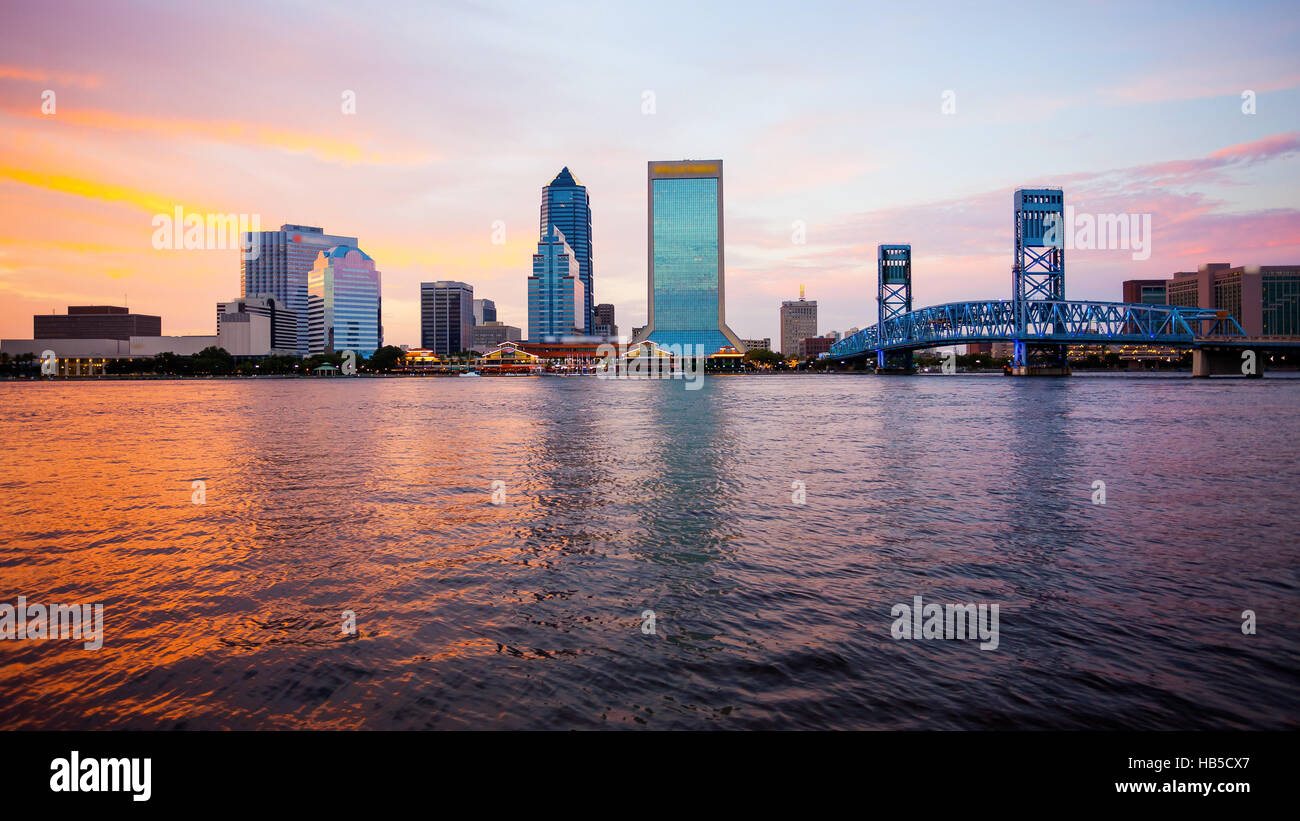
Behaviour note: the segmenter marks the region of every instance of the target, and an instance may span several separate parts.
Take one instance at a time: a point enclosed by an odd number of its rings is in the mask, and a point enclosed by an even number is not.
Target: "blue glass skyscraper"
[[[528,339],[535,342],[550,337],[587,333],[584,317],[588,314],[584,302],[584,288],[579,276],[579,268],[576,256],[558,227],[553,224],[548,226],[538,244],[537,252],[533,257],[533,271],[528,280]]]
[[[548,225],[554,225],[560,231],[571,248],[578,264],[580,280],[583,284],[585,312],[581,326],[587,330],[593,327],[594,317],[592,246],[592,228],[590,200],[586,187],[576,180],[567,167],[564,167],[548,186],[543,187],[540,217],[540,237],[546,237]]]
[[[259,249],[255,258],[243,260],[241,296],[248,297],[269,294],[295,314],[298,325],[297,354],[305,357],[309,351],[308,277],[319,254],[340,245],[354,247],[358,245],[358,238],[324,234],[321,227],[285,224],[277,231],[260,231],[244,237],[245,246]]]
[[[634,342],[649,340],[663,346],[703,346],[706,356],[728,346],[744,353],[745,346],[725,322],[723,203],[722,160],[648,163],[648,322]]]

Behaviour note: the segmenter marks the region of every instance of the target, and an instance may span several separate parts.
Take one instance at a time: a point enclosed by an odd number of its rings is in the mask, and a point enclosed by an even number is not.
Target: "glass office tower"
[[[648,323],[634,342],[649,340],[663,346],[703,346],[706,356],[728,346],[744,353],[744,344],[725,324],[723,198],[722,160],[648,163]]]
[[[588,313],[585,304],[584,284],[579,277],[580,269],[576,256],[561,230],[552,223],[545,231],[533,256],[533,270],[528,280],[528,340],[540,341],[547,337],[579,335],[586,333],[585,317]]]
[[[352,350],[360,356],[369,357],[383,344],[382,335],[380,274],[369,255],[357,248],[340,245],[320,253],[308,277],[308,351],[311,355]]]
[[[322,227],[286,224],[277,231],[263,231],[244,236],[246,247],[257,247],[258,253],[255,259],[243,259],[241,297],[247,297],[268,294],[274,297],[298,318],[298,355],[308,355],[308,277],[319,254],[337,246],[357,247],[358,238],[324,234]]]
[[[434,351],[440,358],[472,349],[474,321],[474,290],[472,285],[458,281],[436,281],[420,283],[421,317],[421,347]]]
[[[568,168],[564,167],[548,186],[543,187],[540,220],[539,236],[546,237],[548,226],[554,225],[561,232],[571,248],[578,265],[578,275],[583,285],[584,299],[583,328],[591,328],[594,323],[592,244],[592,228],[590,200],[586,187],[574,178]]]

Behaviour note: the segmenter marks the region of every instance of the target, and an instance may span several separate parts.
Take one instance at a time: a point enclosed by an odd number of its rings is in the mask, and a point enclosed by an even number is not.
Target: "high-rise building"
[[[648,319],[644,331],[633,342],[651,341],[663,346],[702,346],[707,356],[726,346],[744,352],[744,345],[725,323],[725,292],[723,164],[721,160],[695,161],[648,162]]]
[[[159,316],[134,314],[130,313],[128,308],[115,306],[69,306],[65,315],[33,315],[33,339],[107,339],[126,340],[133,336],[161,336],[161,320]]]
[[[473,299],[473,318],[475,326],[482,325],[488,322],[497,322],[497,310],[493,299]]]
[[[258,249],[255,258],[242,261],[241,297],[270,294],[298,316],[298,354],[308,354],[308,277],[320,253],[338,246],[357,247],[357,238],[324,234],[322,227],[286,224],[277,231],[250,232],[254,236],[244,235],[245,247]]]
[[[798,355],[799,341],[817,335],[817,301],[809,301],[804,298],[803,286],[800,286],[800,299],[783,301],[780,308],[781,350],[782,355],[789,357]]]
[[[473,338],[473,287],[467,283],[456,281],[421,282],[420,288],[421,310],[421,347],[433,351],[439,356],[446,356],[471,349]]]
[[[615,319],[615,306],[610,303],[603,303],[596,306],[594,314],[594,324],[592,328],[592,335],[615,337],[619,334]]]
[[[528,340],[539,341],[546,337],[584,334],[587,328],[586,324],[585,287],[579,276],[580,267],[575,253],[558,227],[553,224],[547,226],[533,256],[532,274],[528,279]]]
[[[352,350],[360,356],[371,356],[383,343],[381,308],[381,275],[370,256],[356,247],[341,245],[320,252],[308,276],[308,353],[312,355]]]
[[[299,349],[298,326],[298,317],[271,294],[262,294],[257,296],[241,297],[233,301],[217,303],[217,332],[220,337],[223,316],[228,315],[249,314],[268,317],[270,327],[269,347],[278,353],[296,355]]]
[[[546,237],[548,226],[553,225],[564,235],[578,263],[578,275],[584,289],[584,306],[581,327],[587,330],[594,325],[592,230],[590,199],[587,188],[574,178],[566,165],[542,191],[539,236]]]

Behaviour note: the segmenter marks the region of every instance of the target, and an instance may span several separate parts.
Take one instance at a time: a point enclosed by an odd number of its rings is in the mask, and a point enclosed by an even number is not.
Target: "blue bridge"
[[[1248,339],[1236,319],[1223,310],[1177,306],[1065,300],[1064,293],[1063,195],[1061,189],[1018,189],[1014,196],[1013,299],[957,302],[912,310],[911,297],[911,245],[881,245],[878,249],[878,323],[835,342],[826,358],[846,365],[873,362],[877,372],[912,372],[912,350],[995,340],[1015,343],[1011,371],[1018,375],[1066,375],[1069,371],[1065,346],[1079,344],[1143,344],[1194,349],[1194,374],[1209,375],[1212,368],[1225,373],[1240,372],[1242,349],[1300,346],[1300,342]]]

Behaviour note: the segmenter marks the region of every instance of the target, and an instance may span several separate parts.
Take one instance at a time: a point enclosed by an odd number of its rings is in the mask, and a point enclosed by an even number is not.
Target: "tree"
[[[191,366],[195,373],[222,375],[227,375],[233,372],[235,363],[232,355],[223,348],[209,345],[192,358]]]
[[[746,352],[744,356],[745,362],[764,367],[773,367],[782,361],[779,355],[767,349],[754,349]]]
[[[405,353],[401,348],[389,345],[381,347],[373,353],[366,363],[368,370],[380,372],[387,372],[401,366]]]

